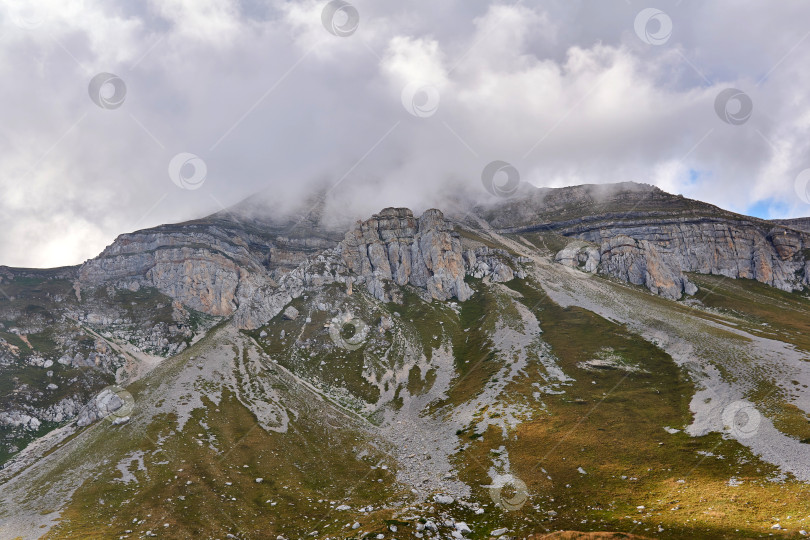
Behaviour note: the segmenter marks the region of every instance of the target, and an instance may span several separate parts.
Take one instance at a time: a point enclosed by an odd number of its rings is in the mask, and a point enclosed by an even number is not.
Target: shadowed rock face
[[[401,286],[407,284],[426,289],[433,299],[444,300],[455,297],[462,301],[471,297],[472,291],[463,281],[466,274],[460,239],[440,211],[435,209],[428,210],[417,220],[408,208],[387,208],[368,220],[359,222],[348,232],[338,248],[348,269],[359,276],[359,282],[366,283],[369,292],[381,301],[402,301],[401,292],[391,284]]]

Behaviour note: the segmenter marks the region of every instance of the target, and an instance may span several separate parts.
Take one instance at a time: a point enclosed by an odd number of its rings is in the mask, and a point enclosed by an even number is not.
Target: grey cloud
[[[741,212],[759,200],[772,199],[786,216],[810,213],[793,189],[795,174],[810,166],[810,100],[807,96],[810,43],[805,26],[810,6],[800,3],[684,2],[663,8],[673,21],[672,37],[660,47],[642,42],[633,30],[635,14],[650,4],[556,1],[533,6],[472,1],[429,2],[355,1],[361,23],[353,35],[343,38],[327,33],[319,16],[325,2],[205,1],[177,0],[143,3],[86,2],[82,8],[42,0],[48,15],[37,29],[20,29],[10,15],[23,0],[9,0],[0,34],[0,75],[10,83],[0,88],[3,121],[0,130],[0,264],[45,266],[76,263],[96,254],[119,233],[164,222],[185,220],[220,210],[260,190],[286,207],[317,186],[331,186],[334,208],[356,218],[389,204],[423,208],[463,190],[484,197],[480,172],[493,159],[510,162],[534,185],[556,186],[587,182],[643,181]],[[208,174],[200,190],[181,190],[168,178],[168,162],[179,152],[193,152],[206,162]],[[738,127],[723,123],[714,112],[715,95],[731,86],[749,94],[755,107],[751,119]],[[126,102],[118,109],[104,110],[88,99],[88,83],[99,71],[117,74],[127,85]],[[416,79],[437,87],[440,98],[438,110],[423,119],[412,115],[402,105],[401,90]]]

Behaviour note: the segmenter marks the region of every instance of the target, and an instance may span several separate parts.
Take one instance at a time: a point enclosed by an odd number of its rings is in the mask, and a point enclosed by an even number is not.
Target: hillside
[[[269,218],[241,207],[198,220],[122,235],[98,257],[72,269],[38,270],[0,268],[0,376],[0,436],[0,538],[519,538],[556,533],[552,538],[702,538],[799,537],[810,514],[810,299],[807,295],[810,237],[798,224],[751,219],[637,183],[523,191],[517,198],[482,203],[461,213],[387,208],[340,231],[316,213]]]

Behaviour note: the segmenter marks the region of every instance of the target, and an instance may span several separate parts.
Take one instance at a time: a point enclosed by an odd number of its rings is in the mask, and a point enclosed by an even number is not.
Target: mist
[[[809,215],[810,205],[802,172],[810,167],[810,100],[808,82],[810,4],[800,3],[680,2],[651,10],[645,2],[557,1],[535,5],[474,1],[427,2],[203,0],[156,0],[130,5],[93,0],[78,3],[9,0],[1,11],[0,72],[8,83],[0,88],[3,106],[0,154],[0,265],[38,267],[76,264],[96,255],[119,234],[163,223],[189,220],[223,210],[258,193],[268,214],[290,214],[305,208],[314,193],[328,193],[330,219],[339,222],[365,217],[386,206],[408,206],[416,212],[453,201],[492,197],[481,175],[495,160],[511,165],[521,182],[540,187],[637,181],[736,211],[770,219]]]

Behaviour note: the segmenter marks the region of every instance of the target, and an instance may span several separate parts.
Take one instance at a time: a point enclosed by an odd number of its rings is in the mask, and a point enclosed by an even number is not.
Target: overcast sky
[[[802,170],[810,168],[810,2],[664,1],[652,4],[631,0],[604,1],[488,2],[472,0],[352,0],[351,5],[321,1],[233,0],[147,0],[140,2],[104,0],[2,0],[0,18],[0,265],[47,266],[75,264],[94,256],[118,234],[140,228],[202,216],[263,190],[287,198],[321,182],[367,209],[393,205],[420,207],[449,184],[481,190],[481,170],[495,159],[513,164],[523,180],[542,187],[635,180],[741,212],[770,218],[810,215]]]

